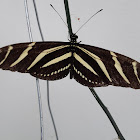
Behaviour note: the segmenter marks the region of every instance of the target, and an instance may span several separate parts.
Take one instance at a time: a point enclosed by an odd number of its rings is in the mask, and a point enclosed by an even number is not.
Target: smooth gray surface
[[[83,29],[78,32],[79,40],[83,43],[93,45],[117,52],[128,56],[140,62],[140,57],[139,53],[140,49],[140,43],[139,39],[140,35],[140,7],[139,9],[140,1],[138,0],[81,0],[69,0],[73,29],[75,31],[92,15],[100,9],[103,8],[104,10],[90,21]],[[70,80],[68,76],[62,80],[50,82],[50,94],[52,109],[60,140],[111,140],[117,137],[116,133],[102,110],[97,103],[87,87],[82,86],[74,80]],[[40,136],[39,125],[39,120],[38,103],[36,89],[35,79],[28,74],[24,74],[13,72],[0,70],[0,139],[5,140],[39,140]],[[126,140],[139,140],[140,136],[140,108],[139,110],[140,102],[140,90],[135,90],[133,89],[109,86],[102,88],[95,88],[98,94],[111,112]],[[16,43],[29,41],[24,8],[24,1],[14,0],[1,0],[0,9],[0,47]],[[59,12],[65,20],[65,14],[63,0],[36,0],[40,17],[40,20],[44,35],[46,41],[67,41],[68,37],[66,27],[61,20],[50,6],[51,3]],[[35,41],[39,41],[40,37],[35,18],[32,1],[30,0],[29,3],[33,37]],[[41,89],[43,100],[44,116],[47,116],[46,101],[46,82],[41,80]],[[48,140],[55,140],[53,136],[49,136]],[[49,124],[45,124],[46,128],[49,129]]]

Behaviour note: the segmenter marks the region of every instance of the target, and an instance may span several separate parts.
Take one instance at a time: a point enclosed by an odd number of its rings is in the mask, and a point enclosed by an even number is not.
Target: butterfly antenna
[[[51,3],[50,5],[58,15],[66,26],[68,27],[68,26],[63,19],[56,9],[54,7]]]
[[[75,34],[86,24],[96,15],[104,9],[101,9],[98,11],[89,18],[77,31]]]

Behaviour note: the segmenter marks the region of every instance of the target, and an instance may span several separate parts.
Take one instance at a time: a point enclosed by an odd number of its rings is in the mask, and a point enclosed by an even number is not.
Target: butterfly
[[[29,73],[33,76],[40,79],[47,80],[56,80],[61,79],[65,77],[70,73],[70,79],[74,78],[76,81],[85,86],[92,87],[98,87],[111,85],[115,86],[130,87],[136,89],[140,89],[140,63],[130,58],[112,51],[107,50],[93,46],[77,43],[77,36],[73,35],[71,42],[31,42],[15,44],[0,48],[0,69],[6,70],[17,71],[23,73]]]

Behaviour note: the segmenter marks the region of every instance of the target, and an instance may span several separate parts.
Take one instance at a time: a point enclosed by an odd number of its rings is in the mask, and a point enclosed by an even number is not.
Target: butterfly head
[[[70,35],[70,37],[71,41],[70,41],[72,44],[77,43],[78,36],[75,34],[74,34]]]

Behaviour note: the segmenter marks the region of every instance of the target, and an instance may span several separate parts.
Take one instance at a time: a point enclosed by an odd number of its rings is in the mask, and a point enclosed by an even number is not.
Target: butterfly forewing
[[[7,70],[16,71],[24,73],[29,73],[32,75],[41,79],[54,80],[60,79],[64,77],[69,73],[70,63],[71,53],[68,48],[69,48],[69,43],[57,42],[38,42],[34,43],[22,43],[9,46],[5,47],[0,49],[0,68]]]
[[[97,86],[104,86],[109,85],[120,86],[125,87],[140,88],[140,83],[139,74],[140,64],[136,61],[132,59],[117,53],[96,47],[82,44],[80,44],[75,47],[78,49],[77,53],[84,61],[88,63],[88,65],[86,65],[86,67],[80,64],[77,65],[81,65],[75,70],[75,79],[84,85],[85,84],[88,86],[96,87]],[[89,70],[89,65],[92,69],[92,72],[90,68]],[[83,76],[85,78],[82,78],[82,74]],[[77,60],[74,62],[77,63]],[[89,79],[90,81],[90,82],[88,81]],[[86,81],[85,79],[86,76]]]

